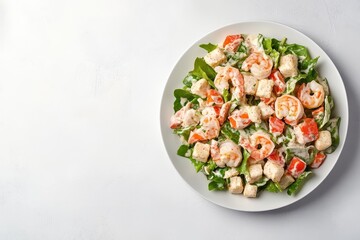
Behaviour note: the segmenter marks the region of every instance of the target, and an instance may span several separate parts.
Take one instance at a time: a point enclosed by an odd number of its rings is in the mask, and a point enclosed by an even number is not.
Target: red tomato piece
[[[274,149],[272,153],[267,157],[267,159],[274,162],[283,167],[284,167],[285,163],[285,160],[283,156],[279,153],[277,149]]]
[[[326,157],[326,154],[322,153],[323,152],[318,152],[315,156],[314,160],[311,164],[310,167],[313,168],[319,168],[322,164],[324,161]]]
[[[297,157],[293,157],[287,169],[287,172],[291,174],[294,178],[298,178],[300,175],[300,174],[304,172],[306,168],[306,163],[304,161]]]
[[[269,128],[271,133],[277,134],[281,134],[283,132],[285,125],[285,124],[282,120],[277,118],[278,117],[272,116],[270,116],[269,121]]]
[[[285,83],[283,75],[277,70],[276,70],[271,73],[270,78],[271,79],[274,81],[274,85],[273,90],[277,96],[278,96],[284,92],[286,86]]]
[[[207,105],[212,106],[210,105],[215,105],[221,107],[221,106],[224,102],[222,96],[217,90],[213,89],[212,89],[207,92]]]

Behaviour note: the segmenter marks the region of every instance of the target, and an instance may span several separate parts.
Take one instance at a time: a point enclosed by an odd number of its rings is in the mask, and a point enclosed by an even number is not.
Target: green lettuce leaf
[[[286,41],[286,38],[285,38],[281,41],[278,40],[273,38],[263,38],[262,43],[263,48],[266,54],[269,55],[272,59],[274,63],[274,68],[278,68],[280,56],[284,53],[286,49],[285,45]]]
[[[296,179],[294,183],[293,183],[288,187],[287,194],[290,195],[294,195],[299,192],[301,188],[305,182],[309,177],[312,173],[311,171],[305,171]]]
[[[326,96],[324,102],[325,102],[324,111],[324,117],[322,119],[321,123],[319,127],[321,129],[327,124],[329,120],[331,115],[331,111],[334,106],[334,102],[331,96]]]
[[[340,117],[336,117],[329,120],[327,124],[325,125],[323,129],[327,130],[331,133],[332,145],[328,148],[325,151],[325,153],[329,154],[335,151],[338,146],[340,141],[339,130],[341,119]]]
[[[267,191],[275,193],[282,192],[282,189],[279,184],[274,182],[270,180],[270,181],[267,182],[265,189]]]
[[[232,140],[234,143],[238,144],[240,135],[239,131],[236,130],[232,128],[229,121],[227,121],[221,128],[221,133],[225,135],[228,139]]]
[[[250,154],[247,150],[243,149],[243,158],[241,164],[237,169],[237,170],[241,175],[245,175],[244,176],[249,174],[247,163],[249,156],[250,158]]]
[[[306,74],[302,73],[300,73],[300,74],[294,77],[293,77],[286,81],[286,88],[284,93],[287,94],[292,94],[295,89],[297,83],[303,79],[304,79],[308,76]]]

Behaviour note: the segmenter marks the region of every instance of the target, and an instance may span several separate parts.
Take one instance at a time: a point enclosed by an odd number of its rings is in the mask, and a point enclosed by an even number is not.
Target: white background
[[[67,239],[236,239],[253,238],[276,239],[354,239],[359,236],[360,168],[360,83],[359,51],[360,29],[360,1],[220,1],[70,0],[1,0],[0,5],[0,239]],[[278,210],[260,213],[237,212],[217,206],[204,199],[187,185],[178,174],[168,158],[161,139],[159,119],[161,96],[169,74],[179,58],[194,42],[211,31],[233,22],[265,20],[283,23],[306,34],[329,54],[342,76],[348,95],[350,115],[349,130],[345,148],[335,168],[319,188],[297,203]]]

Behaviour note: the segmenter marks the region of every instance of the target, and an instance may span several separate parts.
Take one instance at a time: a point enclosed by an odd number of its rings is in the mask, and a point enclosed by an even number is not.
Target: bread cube
[[[223,51],[219,48],[217,48],[212,51],[206,54],[204,58],[204,59],[207,64],[214,68],[215,67],[223,63],[227,60],[227,58]]]
[[[229,170],[225,171],[224,176],[224,178],[228,178],[239,175],[239,172],[235,169],[237,168],[230,168]]]
[[[247,109],[246,109],[250,120],[253,122],[257,123],[261,123],[261,112],[259,107],[257,106],[248,106]]]
[[[278,183],[281,188],[282,189],[284,190],[285,189],[292,184],[295,180],[290,174],[284,174],[281,178],[279,182],[280,183]]]
[[[298,60],[297,56],[292,54],[287,54],[289,55],[285,55],[280,58],[279,70],[284,77],[284,78],[297,76],[298,74]]]
[[[259,109],[260,107],[261,115],[262,119],[267,119],[275,113],[273,112],[275,112],[273,108],[272,108],[268,105],[261,101],[258,105]]]
[[[240,176],[235,176],[230,178],[230,181],[228,189],[231,193],[235,194],[239,194],[243,192],[243,182]]]
[[[258,79],[257,79],[252,75],[248,74],[244,74],[243,76],[244,80],[244,86],[245,94],[250,95],[255,95],[258,85]]]
[[[259,188],[255,185],[249,184],[251,183],[246,183],[243,194],[245,197],[254,198],[255,198],[257,194],[257,190]]]
[[[206,79],[201,79],[191,85],[191,92],[194,94],[198,95],[202,98],[205,98],[207,96],[207,92],[210,88],[210,86]]]
[[[196,143],[193,150],[192,157],[196,160],[204,163],[208,161],[208,158],[210,154],[210,145],[205,143],[197,142]]]
[[[317,140],[315,142],[315,146],[317,150],[321,151],[326,149],[332,145],[331,133],[329,131],[325,130],[319,132],[319,136]]]
[[[271,96],[272,90],[274,85],[274,81],[273,80],[263,79],[261,80],[259,80],[258,85],[256,92],[256,96],[259,97],[270,98]]]
[[[268,160],[265,164],[264,167],[264,175],[268,178],[272,180],[274,182],[279,182],[284,173],[284,168],[278,164],[273,162],[273,161]]]
[[[259,181],[263,175],[263,171],[262,166],[259,162],[258,164],[250,165],[248,171],[249,169],[249,175],[247,176],[247,180],[249,183],[253,183]]]

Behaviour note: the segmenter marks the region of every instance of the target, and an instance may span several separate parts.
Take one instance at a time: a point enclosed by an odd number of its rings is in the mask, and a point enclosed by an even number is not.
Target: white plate
[[[218,205],[232,209],[251,212],[272,210],[286,206],[300,200],[314,190],[327,176],[333,168],[336,163],[343,148],[346,137],[348,125],[348,105],[346,91],[341,76],[333,63],[326,53],[312,40],[300,32],[282,24],[267,22],[243,22],[223,27],[210,33],[192,45],[184,54],[175,66],[169,78],[163,93],[161,108],[160,119],[163,141],[169,156],[175,168],[182,177],[189,185],[206,199]],[[336,151],[329,155],[324,163],[320,168],[315,170],[313,175],[296,196],[288,196],[286,192],[278,193],[262,192],[257,199],[249,199],[241,195],[233,195],[226,191],[208,191],[208,180],[201,172],[197,173],[189,160],[176,154],[180,143],[178,138],[169,127],[169,119],[173,113],[174,89],[183,87],[182,80],[193,67],[193,64],[196,57],[202,57],[207,53],[198,46],[203,43],[221,43],[227,35],[236,33],[252,34],[256,34],[260,33],[267,37],[271,37],[279,39],[286,37],[288,43],[296,43],[306,46],[309,50],[312,57],[320,56],[317,69],[322,77],[327,77],[330,87],[331,93],[335,102],[335,116],[341,116],[340,133],[340,143]]]

